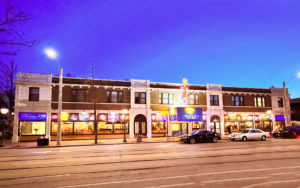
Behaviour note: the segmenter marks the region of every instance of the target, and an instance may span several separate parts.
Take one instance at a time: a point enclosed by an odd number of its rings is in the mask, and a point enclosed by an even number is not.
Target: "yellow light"
[[[4,115],[8,113],[9,109],[5,108],[1,108],[1,114],[2,114]]]
[[[47,56],[48,58],[52,59],[56,59],[57,57],[57,53],[54,49],[50,48],[46,48],[44,51],[44,52]]]
[[[187,107],[186,109],[185,107],[185,112],[188,114],[193,114],[195,111],[195,109],[191,107]]]
[[[107,119],[104,117],[106,116],[102,114],[101,116],[100,114],[100,119],[103,120]]]
[[[122,111],[123,114],[127,114],[128,112],[129,111],[125,109],[123,110]]]
[[[69,114],[65,112],[62,112],[61,115],[61,120],[63,121],[67,121],[69,118]]]
[[[176,110],[177,109],[173,108],[171,109],[170,110],[170,114],[172,115],[176,114]]]
[[[297,75],[298,78],[300,78],[300,72],[298,72]]]

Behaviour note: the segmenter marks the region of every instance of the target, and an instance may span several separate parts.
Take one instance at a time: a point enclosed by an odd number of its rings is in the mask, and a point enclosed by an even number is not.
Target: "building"
[[[89,79],[77,78],[63,78],[62,131],[62,139],[94,139],[93,119],[96,118],[99,134],[98,138],[121,138],[126,130],[127,137],[133,138],[138,133],[145,137],[176,136],[191,132],[198,129],[204,129],[213,130],[223,135],[227,134],[227,126],[232,125],[232,132],[254,127],[267,131],[271,131],[278,127],[285,125],[283,92],[282,88],[271,88],[267,89],[259,88],[227,87],[217,84],[195,85],[188,84],[187,80],[183,78],[183,83],[155,83],[148,80],[137,80],[123,81],[98,79],[93,81]],[[16,83],[15,112],[13,142],[31,140],[35,140],[40,136],[48,136],[52,140],[56,140],[57,128],[58,88],[59,78],[48,74],[18,73]],[[96,117],[93,113],[94,106],[90,99],[92,87],[96,93]],[[128,114],[123,114],[124,109],[128,110]]]
[[[292,125],[300,125],[300,98],[294,98],[296,99],[291,99],[290,101],[291,111],[291,115]]]

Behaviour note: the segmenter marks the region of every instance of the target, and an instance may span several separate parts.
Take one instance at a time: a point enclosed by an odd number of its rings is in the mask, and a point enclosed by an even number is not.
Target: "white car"
[[[232,140],[239,140],[243,141],[252,140],[260,140],[265,141],[268,136],[269,138],[269,133],[267,132],[265,132],[259,129],[246,129],[239,133],[233,133],[229,135],[229,139]]]

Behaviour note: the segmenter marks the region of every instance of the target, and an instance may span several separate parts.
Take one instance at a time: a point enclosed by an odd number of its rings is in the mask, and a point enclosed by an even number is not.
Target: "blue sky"
[[[189,83],[196,84],[214,83],[226,86],[269,88],[271,86],[282,87],[282,82],[287,80],[293,75],[300,71],[300,1],[288,0],[284,1],[268,0],[233,0],[229,1],[215,0],[128,0],[124,1],[120,0],[67,0],[16,0],[11,3],[33,17],[32,21],[17,27],[20,31],[24,31],[28,39],[39,39],[39,44],[31,48],[19,48],[18,56],[5,58],[5,61],[15,60],[18,65],[18,70],[22,72],[49,73],[58,74],[58,69],[56,64],[44,56],[43,51],[45,47],[54,47],[59,53],[59,62],[66,72],[81,78],[89,75],[91,62],[95,64],[97,78],[122,80],[127,79],[146,79],[156,82],[181,82],[183,77],[187,78]],[[287,84],[292,98],[300,97],[300,79],[293,79]]]

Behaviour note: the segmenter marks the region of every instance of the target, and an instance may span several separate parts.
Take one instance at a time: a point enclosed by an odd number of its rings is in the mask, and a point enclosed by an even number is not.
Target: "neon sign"
[[[189,107],[185,108],[183,107],[180,107],[176,108],[176,114],[173,114],[169,115],[169,120],[172,121],[203,121],[202,114],[202,108],[193,108]]]
[[[22,112],[20,113],[19,114],[19,119],[25,121],[45,121],[47,118],[47,113],[34,113],[26,112]]]

